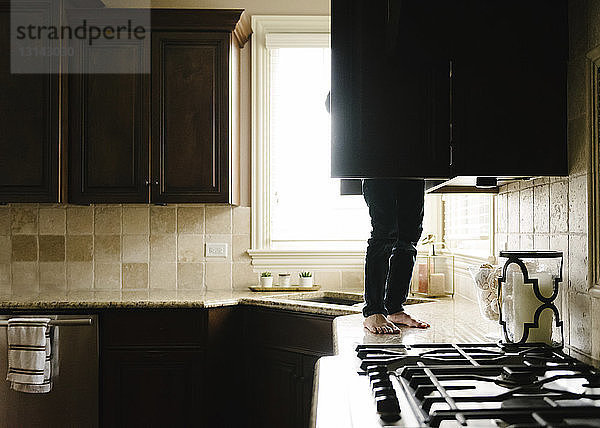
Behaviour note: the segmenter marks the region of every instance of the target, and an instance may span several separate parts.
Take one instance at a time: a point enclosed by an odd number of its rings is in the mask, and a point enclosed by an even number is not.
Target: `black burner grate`
[[[391,373],[395,376],[406,393],[407,399],[424,426],[438,427],[443,421],[454,421],[466,427],[470,421],[485,420],[497,420],[516,427],[537,426],[553,427],[568,426],[600,426],[600,407],[596,405],[596,399],[600,404],[600,389],[600,374],[594,369],[547,345],[535,344],[505,346],[501,344],[420,344],[416,345],[359,345],[356,352],[361,360],[361,369],[373,373]],[[564,382],[576,384],[580,387],[575,391],[563,386]],[[588,425],[589,420],[599,425]]]

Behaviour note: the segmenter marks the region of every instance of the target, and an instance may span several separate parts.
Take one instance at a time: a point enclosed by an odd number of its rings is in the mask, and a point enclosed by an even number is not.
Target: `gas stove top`
[[[558,350],[542,344],[514,345],[488,343],[484,344],[461,344],[359,345],[356,350],[361,362],[359,374],[368,376],[382,426],[439,427],[471,426],[478,427],[496,426],[501,427],[600,427],[600,372],[592,367],[582,363]]]

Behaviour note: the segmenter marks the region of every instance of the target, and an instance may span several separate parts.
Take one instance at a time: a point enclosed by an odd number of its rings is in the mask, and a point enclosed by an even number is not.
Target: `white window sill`
[[[287,269],[291,270],[298,269],[325,270],[363,270],[365,261],[365,251],[313,250],[284,250],[262,249],[249,249],[248,253],[252,259],[252,265],[257,268],[262,269]]]

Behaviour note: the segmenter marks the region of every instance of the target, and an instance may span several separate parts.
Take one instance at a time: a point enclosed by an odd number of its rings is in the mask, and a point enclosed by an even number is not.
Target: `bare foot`
[[[371,332],[377,334],[396,334],[400,332],[400,330],[395,324],[391,322],[382,314],[374,314],[365,318],[363,325]]]
[[[423,328],[427,328],[431,326],[427,323],[419,320],[412,317],[404,311],[402,311],[390,315],[386,318],[394,324],[405,325],[410,327]]]

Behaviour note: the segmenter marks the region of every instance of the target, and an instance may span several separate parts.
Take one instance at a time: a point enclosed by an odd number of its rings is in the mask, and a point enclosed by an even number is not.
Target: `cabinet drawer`
[[[107,312],[102,315],[101,334],[103,347],[120,347],[149,345],[170,346],[204,346],[206,337],[206,311],[202,310],[159,309],[155,310],[129,311],[124,310]]]

